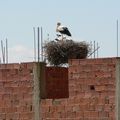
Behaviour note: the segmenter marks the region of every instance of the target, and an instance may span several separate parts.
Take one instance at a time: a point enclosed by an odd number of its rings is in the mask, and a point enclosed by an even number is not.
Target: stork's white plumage
[[[68,28],[60,25],[62,24],[58,22],[57,25],[56,32],[60,32],[62,34],[69,36],[71,36],[71,34],[68,29]]]

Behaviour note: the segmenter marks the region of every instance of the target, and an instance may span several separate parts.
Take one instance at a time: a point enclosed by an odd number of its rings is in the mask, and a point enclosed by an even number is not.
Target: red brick
[[[41,113],[52,112],[52,108],[49,106],[41,106]]]
[[[53,105],[53,100],[51,99],[45,99],[46,105],[47,106]]]
[[[110,105],[111,104],[115,104],[115,97],[110,97],[109,100]]]
[[[72,97],[68,99],[68,104],[70,105],[71,103],[71,105],[75,103],[75,101],[74,97]]]
[[[51,112],[51,113],[56,111],[57,110],[56,106],[50,106],[49,108],[49,112]]]
[[[72,105],[68,105],[66,106],[65,107],[65,111],[67,112],[68,111],[72,111],[73,110],[73,106]]]
[[[73,105],[73,112],[75,112],[80,111],[80,106],[79,105],[75,105],[74,107]]]
[[[102,112],[99,112],[99,116],[100,118],[104,118],[107,117],[108,119],[109,115],[109,112],[104,111],[100,111]]]
[[[33,112],[23,112],[25,113],[20,113],[20,117],[21,119],[25,119],[30,120],[28,119],[32,120],[33,118],[33,114],[34,116]]]
[[[6,114],[4,113],[0,113],[0,118],[1,120],[5,120],[6,118]]]
[[[111,111],[115,111],[115,105],[111,104],[106,104],[104,107],[104,111],[111,112]]]
[[[115,118],[116,114],[115,116],[115,111],[110,111],[109,113],[109,117],[114,118]]]
[[[88,117],[97,118],[99,117],[99,112],[95,111],[85,111],[84,113],[84,117]]]
[[[70,64],[70,65],[74,66],[72,65],[79,65],[79,59],[73,59],[69,60]]]
[[[67,118],[75,118],[76,116],[76,112],[68,111],[67,114]]]
[[[100,86],[95,86],[95,91],[101,92],[102,91],[107,91],[107,87],[104,85],[98,85]]]
[[[99,97],[98,100],[98,105],[104,105],[105,103],[105,97]]]
[[[56,112],[60,112],[63,111],[64,113],[65,109],[65,105],[60,105],[56,106]]]
[[[96,105],[95,108],[95,110],[100,112],[104,110],[104,105]]]
[[[76,118],[84,119],[84,112],[82,111],[77,111],[76,114]]]

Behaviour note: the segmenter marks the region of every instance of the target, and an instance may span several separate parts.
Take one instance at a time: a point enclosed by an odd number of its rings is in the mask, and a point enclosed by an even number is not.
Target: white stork
[[[66,35],[71,37],[72,36],[67,27],[61,26],[61,23],[59,21],[57,24],[56,32],[60,32],[62,35],[62,41],[63,39],[63,35]]]

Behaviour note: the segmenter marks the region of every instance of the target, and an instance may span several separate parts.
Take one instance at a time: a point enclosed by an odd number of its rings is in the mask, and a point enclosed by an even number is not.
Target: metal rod
[[[49,34],[47,34],[47,41],[49,41]]]
[[[5,49],[6,51],[5,46],[3,46],[3,50],[4,54],[3,53],[4,57],[4,63],[6,63],[6,55],[5,55],[6,53]]]
[[[3,63],[5,63],[5,59],[4,52],[3,41],[1,39],[1,47],[2,55]]]
[[[92,48],[92,41],[90,41],[90,45],[91,53],[93,49]],[[91,57],[92,59],[92,54]]]
[[[95,40],[94,43],[94,52],[95,50],[94,55],[94,59],[95,57],[96,52],[95,49],[96,49],[95,46]]]
[[[6,37],[6,63],[8,63],[8,41]]]
[[[41,26],[41,61],[43,61],[43,31]]]
[[[117,27],[116,25],[117,29],[117,58],[118,56],[118,36],[119,38],[118,33],[118,19],[117,21]]]
[[[33,27],[34,37],[34,61],[36,61],[36,36],[35,27]]]
[[[98,48],[97,50],[97,59],[98,57]],[[98,41],[97,43],[97,49],[98,47]]]
[[[38,63],[40,60],[40,46],[39,43],[40,45],[39,33],[39,26],[38,28]]]

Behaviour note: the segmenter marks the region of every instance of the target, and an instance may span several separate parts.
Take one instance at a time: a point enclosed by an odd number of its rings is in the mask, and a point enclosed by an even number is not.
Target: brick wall
[[[22,63],[24,64],[16,64],[0,65],[0,120],[33,120],[33,104],[32,100],[33,92],[33,78],[31,62],[30,64]]]
[[[115,76],[116,78],[116,59],[112,58],[108,58],[110,59],[95,59],[77,60],[73,60],[69,61],[70,65],[69,72],[69,84],[70,98],[75,101],[71,104],[73,107],[73,109],[76,104],[77,108],[75,111],[76,117],[81,118],[83,118],[87,120],[115,120],[115,99],[116,81]]]
[[[98,59],[93,59],[69,60],[68,78],[69,94],[69,98],[49,99],[42,99],[40,102],[40,118],[42,115],[42,120],[120,120],[117,116],[119,111],[118,108],[119,103],[116,99],[120,98],[115,96],[119,93],[116,93],[120,90],[115,88],[120,85],[117,85],[119,78],[116,78],[117,58],[102,58]],[[0,120],[38,120],[34,118],[35,111],[33,101],[34,88],[33,73],[33,63],[23,63],[21,64],[16,64],[0,65]],[[57,81],[56,83],[56,87],[61,85]],[[56,89],[55,87],[52,89]],[[118,72],[120,77],[119,71]]]
[[[34,67],[34,63],[22,63],[20,64],[1,64],[0,67],[0,120],[34,120],[36,117],[35,110],[36,110],[35,106],[36,107],[35,101],[37,97],[38,97],[39,99],[39,94],[36,96],[33,95],[35,94],[34,87],[34,73],[33,71]],[[47,67],[43,70],[45,70],[45,77],[44,79],[42,74],[42,79],[40,76],[41,81],[40,79],[42,85],[39,85],[38,84],[40,90],[41,88],[41,94],[42,92],[46,95],[40,96],[44,98],[44,99],[47,98],[67,98],[69,93],[68,92],[68,70],[67,68],[53,67]],[[41,70],[38,72],[43,74],[44,71],[42,70]],[[40,86],[41,86],[43,87],[40,88]],[[62,83],[61,81],[62,79]],[[59,83],[59,87],[58,85]]]
[[[115,109],[116,102],[115,98],[116,92],[116,58],[103,58],[99,59],[93,59],[73,60],[69,60],[69,66],[70,64],[69,71],[69,98],[67,99],[49,99],[43,100],[41,101],[42,109],[41,107],[42,117],[46,120],[119,120],[115,118],[116,114]]]

